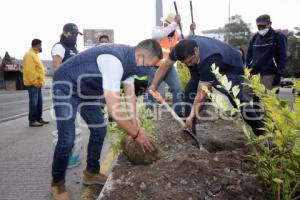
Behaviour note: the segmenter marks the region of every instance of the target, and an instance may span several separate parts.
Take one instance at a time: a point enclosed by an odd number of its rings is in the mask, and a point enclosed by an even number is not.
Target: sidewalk
[[[0,124],[0,196],[0,200],[50,200],[51,198],[50,192],[51,170],[51,166],[53,153],[52,146],[52,139],[51,132],[56,130],[55,120],[49,116],[52,110],[49,110],[44,113],[44,119],[50,119],[50,124],[42,127],[30,128],[28,125],[27,117],[24,117],[10,121],[5,122]],[[82,172],[85,167],[86,154],[89,132],[87,128],[79,127],[82,131],[82,140],[83,144],[82,159],[82,164],[72,169],[68,169],[67,174],[67,186],[71,194],[71,200],[79,200],[81,192],[84,188],[81,183],[81,178]],[[101,160],[107,152],[107,141],[101,157]]]

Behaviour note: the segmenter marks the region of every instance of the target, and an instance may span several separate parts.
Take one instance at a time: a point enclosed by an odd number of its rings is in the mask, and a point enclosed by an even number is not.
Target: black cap
[[[63,30],[64,32],[77,33],[81,35],[83,34],[80,32],[79,31],[77,25],[73,23],[68,23],[64,25]]]
[[[266,25],[272,22],[271,21],[271,20],[269,15],[265,14],[264,15],[260,15],[262,16],[257,17],[256,22],[257,27],[259,25]]]

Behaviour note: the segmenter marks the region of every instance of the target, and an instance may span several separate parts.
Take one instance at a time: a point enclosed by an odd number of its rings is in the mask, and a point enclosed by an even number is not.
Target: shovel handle
[[[190,6],[191,20],[193,24],[194,22],[193,11],[192,0],[190,0]],[[194,31],[193,30],[193,35],[195,35]]]
[[[174,119],[180,123],[183,128],[185,125],[184,121],[178,116],[175,112],[168,104],[163,98],[159,92],[155,91],[155,92],[151,90],[149,90],[149,92],[154,98],[154,99],[164,106],[165,106],[165,107],[170,113]]]
[[[179,23],[179,27],[181,34],[182,39],[184,39],[184,37],[182,29],[181,23]],[[174,6],[176,14],[177,16],[178,14],[177,4],[175,0],[174,2]]]

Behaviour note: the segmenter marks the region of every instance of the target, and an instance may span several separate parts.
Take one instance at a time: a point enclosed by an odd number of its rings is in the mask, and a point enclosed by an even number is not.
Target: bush
[[[146,107],[143,103],[142,98],[138,98],[137,104],[138,120],[139,126],[144,128],[147,132],[151,134],[151,137],[155,140],[157,140],[157,138],[154,134],[155,126],[154,121],[152,117],[152,112],[148,109],[146,109]],[[123,129],[121,129],[115,121],[109,123],[108,128],[108,135],[110,144],[110,148],[113,150],[114,154],[116,154],[120,152],[121,148],[121,144],[122,140],[126,134]],[[123,100],[122,108],[125,110],[125,103]]]
[[[188,67],[183,63],[179,61],[177,61],[177,70],[180,83],[180,88],[182,92],[184,91],[185,87],[188,82],[190,78],[190,73]]]
[[[270,198],[278,200],[283,199],[291,200],[296,199],[300,199],[299,193],[300,191],[300,102],[299,97],[296,97],[291,107],[286,100],[279,99],[276,95],[276,89],[272,90],[267,90],[260,82],[260,75],[250,75],[250,70],[246,69],[244,77],[247,83],[246,85],[252,89],[254,94],[259,97],[261,105],[264,109],[265,115],[263,120],[265,125],[264,129],[265,135],[257,137],[250,133],[244,121],[242,125],[244,132],[248,140],[248,143],[251,147],[251,152],[249,156],[252,158],[256,165],[257,172],[264,183],[269,194]],[[219,87],[222,87],[229,91],[239,107],[243,106],[236,97],[236,95],[241,89],[237,87],[231,87],[231,83],[226,76],[219,73],[219,69],[214,65],[212,65],[212,70],[221,84]],[[232,114],[241,113],[236,109],[231,110],[224,100],[220,100],[221,97],[216,95],[205,89],[208,94],[212,99],[222,110],[228,112],[230,109]],[[300,91],[300,81],[299,79],[294,82],[293,88],[298,91]]]

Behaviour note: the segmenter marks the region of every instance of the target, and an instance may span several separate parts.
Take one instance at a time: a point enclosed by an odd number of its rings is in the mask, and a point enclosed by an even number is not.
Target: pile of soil
[[[153,143],[154,150],[150,152],[146,148],[144,152],[140,144],[133,139],[132,137],[127,135],[127,136],[124,137],[122,141],[122,148],[123,152],[127,157],[129,161],[133,164],[138,165],[146,165],[151,164],[156,161],[160,159],[160,153],[159,148],[155,145],[157,144]]]
[[[206,200],[215,199],[236,199],[240,200],[245,199],[266,199],[262,184],[255,172],[255,167],[253,163],[246,155],[248,150],[245,144],[245,139],[242,131],[231,121],[226,121],[218,119],[213,121],[200,121],[197,126],[198,137],[202,141],[204,146],[210,153],[206,153],[197,149],[190,137],[186,134],[180,131],[180,126],[174,121],[170,115],[164,114],[163,118],[159,120],[157,128],[158,144],[161,151],[160,160],[157,161],[150,165],[133,165],[124,154],[120,155],[117,162],[112,171],[112,188],[103,192],[101,200],[108,200],[158,199],[163,200],[168,199],[185,200],[202,199]]]

